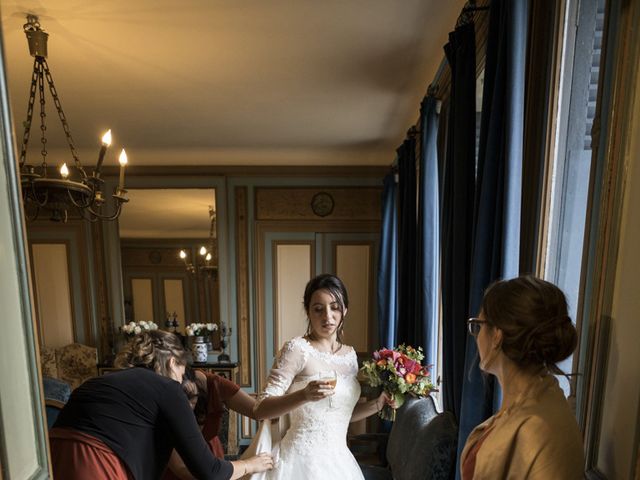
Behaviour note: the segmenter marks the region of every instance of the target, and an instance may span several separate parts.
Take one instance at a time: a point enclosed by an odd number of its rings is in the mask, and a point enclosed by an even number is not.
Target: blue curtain
[[[422,101],[420,122],[421,142],[419,165],[418,219],[417,278],[417,309],[414,345],[423,346],[426,361],[433,365],[432,372],[437,372],[438,349],[439,297],[439,260],[440,256],[439,201],[439,175],[437,146],[438,126],[437,100],[429,95]]]
[[[528,0],[492,0],[491,4],[485,73],[477,173],[477,188],[469,299],[468,308],[471,315],[478,313],[484,290],[493,281],[518,275],[520,234],[520,221],[524,111],[524,78],[526,54]],[[466,341],[465,372],[462,395],[458,449],[460,454],[468,435],[474,427],[490,416],[495,409],[494,377],[483,378],[478,366],[478,358],[475,340],[469,336]]]
[[[417,209],[416,200],[417,196],[416,183],[416,142],[414,136],[409,136],[397,150],[399,182],[398,191],[399,232],[398,237],[398,319],[396,334],[396,340],[400,343],[414,344],[415,340],[416,310],[416,279],[417,270],[416,266],[417,244]]]
[[[443,356],[443,401],[445,410],[452,411],[459,421],[463,378],[465,373],[466,325],[468,312],[474,200],[475,160],[475,92],[476,74],[475,51],[475,36],[473,24],[464,24],[449,35],[449,42],[445,47],[445,52],[451,71],[451,90],[449,102],[446,154],[444,169],[442,201],[442,255],[441,268],[442,272]]]
[[[397,320],[397,201],[395,175],[391,173],[384,178],[382,200],[382,217],[381,236],[378,267],[378,287],[377,296],[378,304],[379,340],[381,346],[392,347],[397,343],[395,335]]]

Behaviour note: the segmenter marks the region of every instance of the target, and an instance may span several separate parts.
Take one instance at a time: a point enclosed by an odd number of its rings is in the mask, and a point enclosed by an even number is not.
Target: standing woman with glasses
[[[462,480],[503,478],[532,479],[583,479],[584,465],[582,440],[575,417],[554,374],[563,374],[556,364],[572,355],[577,343],[577,332],[568,314],[565,296],[559,288],[548,282],[529,275],[494,283],[486,290],[478,317],[468,319],[468,332],[476,338],[481,370],[496,376],[502,389],[503,396],[501,408],[496,414],[474,429],[468,438],[461,457]]]

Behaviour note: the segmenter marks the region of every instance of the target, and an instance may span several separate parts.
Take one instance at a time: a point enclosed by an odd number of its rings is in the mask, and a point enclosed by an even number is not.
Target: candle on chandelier
[[[63,164],[60,169],[60,174],[62,178],[66,180],[68,178],[69,174],[69,170],[65,162]]]
[[[99,154],[99,156],[95,171],[95,176],[98,177],[100,173],[101,168],[107,148],[110,146],[112,139],[110,128],[102,137],[102,145]]]
[[[124,179],[125,167],[128,163],[128,159],[126,153],[124,149],[122,149],[122,150],[119,157],[120,171],[119,182],[119,189],[122,190],[124,189]]]

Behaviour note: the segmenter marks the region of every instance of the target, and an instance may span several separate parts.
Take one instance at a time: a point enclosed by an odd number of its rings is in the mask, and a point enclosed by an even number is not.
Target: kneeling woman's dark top
[[[145,368],[131,368],[88,380],[75,390],[54,424],[54,428],[74,429],[103,441],[126,465],[131,475],[137,480],[156,479],[160,477],[168,462],[172,449],[176,449],[193,475],[200,479],[228,480],[234,471],[231,463],[214,458],[203,438],[187,399],[179,383]]]

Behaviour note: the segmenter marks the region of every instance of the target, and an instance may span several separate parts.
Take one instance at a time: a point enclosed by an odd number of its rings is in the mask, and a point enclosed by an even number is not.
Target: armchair
[[[389,434],[360,435],[351,439],[352,449],[357,449],[356,445],[373,441],[373,449],[381,456],[382,466],[361,464],[362,471],[366,480],[408,480],[447,479],[454,477],[457,436],[457,425],[451,412],[437,413],[433,399],[431,396],[424,398],[409,398],[396,414],[396,419]],[[358,458],[358,453],[354,452]]]

